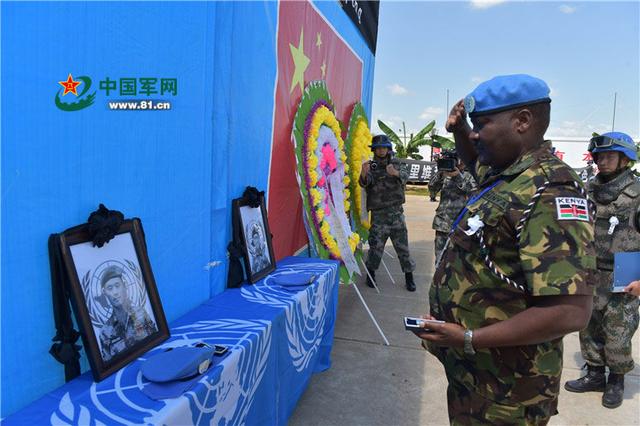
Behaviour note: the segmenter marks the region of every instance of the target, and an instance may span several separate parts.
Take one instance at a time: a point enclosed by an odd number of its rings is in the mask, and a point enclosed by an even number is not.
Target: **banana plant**
[[[438,147],[446,149],[453,148],[455,143],[447,138],[438,135],[431,131],[435,128],[435,119],[430,122],[415,135],[411,134],[408,141],[404,141],[387,125],[381,120],[377,121],[379,127],[389,138],[395,146],[395,156],[399,158],[410,158],[418,160],[424,159],[419,153],[419,147],[427,145],[428,146]]]
[[[432,140],[432,142],[431,146],[447,150],[455,149],[455,142],[452,140],[448,138],[435,134],[431,136]]]

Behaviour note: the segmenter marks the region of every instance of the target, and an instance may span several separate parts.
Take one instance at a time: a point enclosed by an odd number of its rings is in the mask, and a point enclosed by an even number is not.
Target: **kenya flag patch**
[[[587,199],[570,197],[556,197],[556,203],[558,220],[576,220],[589,221],[588,204]]]

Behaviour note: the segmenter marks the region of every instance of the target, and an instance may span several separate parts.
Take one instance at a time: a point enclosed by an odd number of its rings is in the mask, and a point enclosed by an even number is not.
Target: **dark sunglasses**
[[[614,145],[618,145],[635,151],[637,149],[634,145],[627,142],[619,139],[615,139],[608,136],[596,136],[591,139],[589,145],[588,150],[591,151],[596,148],[606,148],[610,147]]]

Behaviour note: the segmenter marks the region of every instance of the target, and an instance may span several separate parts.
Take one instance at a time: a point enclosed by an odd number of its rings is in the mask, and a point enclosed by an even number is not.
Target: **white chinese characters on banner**
[[[420,178],[420,179],[424,181],[428,181],[430,180],[433,173],[431,165],[426,165],[422,168],[422,172]],[[436,168],[434,167],[433,167],[434,169]]]
[[[419,179],[419,174],[421,166],[420,164],[411,164],[410,167],[409,180],[411,181]]]
[[[407,159],[400,159],[401,162],[406,168],[409,173],[408,181],[411,183],[428,183],[432,175],[437,171],[437,167],[435,162],[423,161],[419,160]]]

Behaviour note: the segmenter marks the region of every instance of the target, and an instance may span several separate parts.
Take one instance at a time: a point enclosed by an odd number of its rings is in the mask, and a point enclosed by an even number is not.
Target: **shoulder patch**
[[[625,189],[624,187],[623,193],[631,198],[635,198],[639,196],[640,194],[640,185],[639,183],[635,183],[631,185],[628,185]]]
[[[502,209],[502,210],[506,210],[507,209],[509,205],[509,201],[503,198],[491,191],[490,191],[485,194],[484,194],[482,198],[496,205]]]
[[[556,197],[555,199],[557,211],[557,220],[572,220],[589,221],[589,210],[587,199],[574,197]]]
[[[581,180],[573,170],[561,162],[558,164],[551,165],[547,164],[542,164],[542,168],[551,184],[552,183],[558,184],[559,183],[568,183],[579,182],[582,186],[583,184]]]

